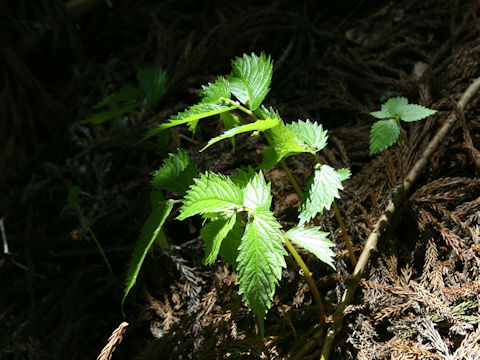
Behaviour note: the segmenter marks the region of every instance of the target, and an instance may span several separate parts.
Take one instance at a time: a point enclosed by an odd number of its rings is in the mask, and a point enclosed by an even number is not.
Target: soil
[[[18,0],[0,4],[2,31],[0,38],[0,119],[0,211],[4,252],[0,257],[0,359],[136,359],[319,359],[324,337],[312,294],[296,264],[290,257],[265,322],[265,338],[259,336],[256,320],[240,300],[235,273],[219,260],[212,266],[201,265],[205,247],[199,235],[201,218],[178,222],[173,212],[164,225],[170,248],[153,247],[124,306],[125,318],[120,306],[127,265],[141,229],[150,212],[151,175],[167,155],[182,146],[195,161],[199,170],[232,174],[236,168],[260,163],[266,143],[261,137],[238,136],[235,154],[229,141],[220,142],[200,154],[199,149],[223,130],[217,117],[201,121],[193,141],[186,127],[173,128],[169,142],[137,141],[158,122],[198,102],[198,88],[229,72],[231,59],[246,53],[269,53],[275,64],[272,85],[264,104],[277,109],[286,123],[300,118],[320,122],[329,133],[329,146],[320,153],[322,161],[336,168],[350,167],[352,173],[338,202],[358,255],[393,193],[444,122],[453,115],[457,120],[440,147],[436,150],[379,242],[331,347],[330,359],[480,359],[480,152],[480,108],[475,95],[463,110],[455,105],[469,85],[480,75],[479,2],[451,0],[268,2],[119,0],[105,1]],[[79,124],[106,95],[128,83],[136,84],[136,68],[151,65],[165,68],[169,80],[154,115],[141,109],[128,112],[117,124]],[[439,111],[425,121],[406,124],[404,150],[395,146],[375,156],[369,156],[369,131],[374,119],[369,115],[389,96],[400,96]],[[335,271],[307,252],[301,252],[323,296],[329,323],[354,271],[333,211],[327,211],[317,220],[335,243]],[[275,214],[286,229],[295,225],[299,200],[280,166],[264,173],[272,185]],[[308,157],[297,156],[286,160],[303,187],[313,167]],[[82,189],[78,201],[87,222],[83,222],[75,208],[62,212],[72,185]],[[114,271],[112,279],[88,228],[101,243]]]

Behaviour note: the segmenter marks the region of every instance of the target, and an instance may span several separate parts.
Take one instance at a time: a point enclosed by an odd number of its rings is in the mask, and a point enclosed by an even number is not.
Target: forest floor
[[[239,134],[235,154],[226,140],[201,153],[197,151],[222,131],[221,121],[215,117],[201,121],[193,142],[186,127],[171,129],[171,142],[161,145],[152,140],[139,144],[138,139],[158,121],[143,110],[130,111],[115,130],[106,125],[79,125],[108,91],[134,82],[137,67],[149,65],[161,66],[168,72],[167,88],[155,110],[163,120],[197,102],[199,87],[230,71],[230,60],[245,53],[269,53],[274,61],[272,87],[264,103],[277,109],[285,122],[309,119],[320,122],[329,133],[329,146],[320,154],[323,161],[336,168],[350,167],[352,173],[338,202],[358,256],[396,188],[449,117],[457,120],[430,159],[378,243],[331,346],[330,359],[480,359],[480,105],[475,94],[463,110],[455,104],[480,73],[479,2],[442,0],[305,2],[281,1],[259,6],[256,1],[226,2],[124,0],[83,13],[66,10],[60,0],[43,1],[33,5],[21,0],[0,6],[4,28],[0,53],[2,97],[0,101],[1,174],[0,179],[3,253],[0,257],[0,359],[96,359],[116,328],[123,341],[114,348],[113,359],[319,359],[324,337],[313,297],[296,264],[289,260],[265,321],[265,339],[260,338],[255,318],[242,303],[234,272],[220,261],[210,266],[202,265],[204,246],[199,234],[201,221],[178,222],[172,214],[164,224],[170,248],[154,247],[146,259],[138,279],[125,304],[123,317],[120,304],[128,261],[150,209],[150,178],[167,155],[182,146],[195,161],[199,170],[231,174],[235,168],[260,163],[264,140]],[[370,116],[389,96],[400,96],[439,111],[428,120],[407,124],[404,151],[395,146],[375,156],[369,156],[369,131],[375,119]],[[304,256],[325,302],[329,321],[351,280],[352,267],[333,211],[325,212],[318,220],[335,244],[335,271],[305,251]],[[272,209],[284,228],[295,225],[299,201],[280,166],[264,173],[275,198]],[[115,279],[111,278],[90,234],[74,209],[61,213],[72,185],[80,188],[79,206],[111,262]],[[305,156],[286,159],[302,186],[306,184],[313,165]]]

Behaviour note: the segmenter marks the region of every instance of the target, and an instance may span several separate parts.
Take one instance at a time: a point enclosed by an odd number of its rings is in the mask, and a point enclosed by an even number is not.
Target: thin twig
[[[363,250],[359,258],[350,282],[333,316],[333,321],[327,333],[320,357],[321,360],[328,360],[333,342],[336,335],[341,329],[345,308],[351,301],[363,275],[367,267],[371,255],[376,249],[379,238],[387,227],[406,197],[405,196],[424,169],[429,159],[443,141],[450,130],[458,119],[454,111],[429,143],[421,156],[408,173],[403,182],[404,187],[398,187],[394,190],[394,194],[388,204],[382,215],[374,226],[366,242]],[[463,110],[467,104],[480,87],[480,78],[477,78],[465,91],[458,103],[458,108]]]

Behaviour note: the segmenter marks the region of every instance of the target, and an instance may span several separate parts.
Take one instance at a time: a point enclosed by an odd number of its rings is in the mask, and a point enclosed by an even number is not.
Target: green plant
[[[129,263],[125,285],[124,295],[122,301],[122,310],[125,299],[135,283],[147,253],[156,241],[162,248],[168,248],[168,242],[162,227],[165,221],[172,210],[174,205],[178,201],[170,200],[165,200],[161,190],[169,191],[184,195],[189,187],[193,182],[193,178],[197,176],[197,170],[195,165],[184,150],[180,149],[177,154],[171,154],[164,162],[161,168],[155,173],[151,182],[153,188],[150,199],[152,210],[142,229],[139,239],[136,244],[132,257]]]
[[[200,152],[224,139],[234,140],[235,135],[247,132],[255,134],[263,133],[269,144],[265,150],[263,160],[258,169],[237,170],[237,175],[229,177],[209,171],[194,179],[194,172],[183,173],[190,162],[184,151],[170,157],[156,174],[161,174],[162,183],[176,184],[179,178],[193,182],[185,192],[185,185],[178,189],[166,189],[185,195],[178,219],[179,221],[198,214],[206,220],[200,234],[206,245],[204,264],[212,264],[219,254],[237,271],[239,278],[239,291],[248,307],[253,310],[259,321],[261,334],[263,334],[263,321],[272,300],[285,263],[285,245],[302,269],[315,297],[321,319],[325,322],[325,315],[319,293],[308,269],[290,241],[314,253],[319,259],[333,267],[333,243],[327,239],[328,233],[320,231],[319,227],[305,227],[305,224],[330,207],[343,188],[342,182],[350,177],[349,169],[336,170],[325,164],[321,164],[317,153],[327,145],[327,132],[318,124],[309,120],[285,124],[277,111],[260,106],[269,92],[273,71],[273,62],[263,54],[259,55],[245,55],[232,61],[232,73],[225,77],[220,77],[214,82],[202,87],[199,93],[203,100],[172,117],[147,133],[144,139],[148,139],[171,127],[186,124],[194,134],[200,119],[219,114],[225,126],[224,133],[209,140]],[[269,169],[279,162],[301,198],[298,225],[284,232],[270,209],[272,200],[271,185],[266,182],[261,169]],[[317,162],[304,194],[284,161],[288,156],[307,152],[313,155]],[[125,296],[133,285],[141,265],[138,255],[134,255],[129,268],[136,271],[129,271]],[[135,254],[144,254],[148,251],[147,241],[138,241]],[[168,207],[156,223],[155,229],[162,226],[172,207]],[[238,111],[248,115],[252,121],[247,123],[238,115]],[[150,231],[148,237],[150,245],[155,233]]]
[[[424,119],[436,113],[436,111],[416,104],[409,104],[407,99],[403,97],[396,97],[390,99],[382,105],[380,111],[371,112],[370,114],[379,120],[373,124],[370,133],[370,155],[380,152],[391,146],[400,138],[401,142],[401,129],[400,120],[407,122],[411,122]]]
[[[91,115],[79,123],[81,124],[100,124],[111,120],[115,120],[121,117],[128,112],[136,108],[146,105],[150,110],[158,104],[161,96],[164,92],[167,78],[166,73],[162,68],[156,67],[147,67],[143,68],[139,67],[136,74],[140,89],[142,90],[146,100],[145,104],[138,100],[139,94],[139,89],[132,84],[128,84],[122,87],[117,91],[111,94],[92,108],[96,110],[102,109],[108,106],[115,106],[115,108],[98,112]]]
[[[326,146],[328,137],[321,126],[308,120],[285,125],[277,112],[272,109],[269,110],[260,106],[269,91],[273,72],[273,61],[263,53],[259,56],[253,54],[249,56],[238,57],[232,61],[232,71],[227,77],[219,76],[215,82],[202,87],[200,94],[202,98],[201,102],[174,116],[150,131],[145,135],[144,140],[156,135],[168,128],[184,124],[188,124],[190,130],[194,133],[200,119],[219,114],[227,130],[223,134],[210,140],[202,150],[225,138],[231,138],[234,145],[233,137],[237,134],[250,131],[256,134],[263,132],[270,145],[264,152],[264,158],[259,168],[268,169],[280,162],[295,190],[302,200],[302,210],[299,217],[302,223],[311,219],[322,212],[323,208],[330,209],[331,203],[330,199],[339,198],[338,190],[343,188],[340,182],[346,179],[341,171],[334,176],[329,170],[328,164],[318,170],[310,180],[307,192],[305,196],[284,161],[285,157],[304,152],[311,153],[319,163],[317,152]],[[356,266],[356,260],[348,234],[339,210],[334,201],[333,206],[349,251],[352,264]],[[238,109],[251,117],[253,122],[246,124],[233,112]],[[308,189],[317,190],[321,187],[326,192],[310,191]],[[308,209],[303,205],[309,201]],[[233,95],[237,100],[232,99]]]
[[[203,174],[187,192],[178,220],[182,220],[195,215],[200,215],[204,218],[210,220],[200,231],[206,245],[205,264],[213,264],[219,252],[236,271],[239,277],[239,293],[243,295],[243,300],[247,306],[253,310],[259,321],[262,334],[263,334],[263,320],[274,296],[275,288],[282,276],[282,268],[286,266],[284,257],[287,253],[283,247],[284,242],[290,250],[292,241],[312,252],[321,260],[333,267],[333,251],[329,248],[335,245],[327,239],[328,233],[321,232],[319,227],[294,227],[284,233],[270,208],[272,200],[270,185],[265,180],[261,171],[256,172],[251,169],[247,172],[239,172],[237,176],[229,177],[213,173]]]
[[[88,221],[83,212],[78,202],[78,197],[81,193],[81,189],[77,186],[74,186],[69,189],[67,199],[67,203],[61,211],[60,216],[61,216],[68,210],[72,208],[75,209],[80,218],[82,224],[87,230],[94,241],[106,265],[111,276],[115,284],[115,279],[112,268],[108,259],[99,241],[90,226]]]

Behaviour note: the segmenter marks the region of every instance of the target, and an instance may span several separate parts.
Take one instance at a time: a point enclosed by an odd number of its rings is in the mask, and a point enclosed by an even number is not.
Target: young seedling
[[[437,111],[415,104],[409,104],[407,99],[403,97],[396,97],[390,99],[382,105],[380,111],[372,112],[369,114],[380,120],[374,123],[370,132],[370,156],[384,150],[392,145],[400,138],[400,143],[402,140],[400,120],[407,122],[411,122],[424,119],[436,113]]]
[[[144,139],[150,138],[169,128],[186,123],[194,134],[199,120],[218,114],[225,125],[225,132],[209,140],[201,151],[224,139],[234,139],[235,135],[246,132],[263,133],[270,144],[265,150],[260,169],[269,169],[278,163],[282,165],[297,192],[302,197],[299,218],[299,226],[284,232],[270,209],[272,200],[270,185],[265,180],[261,171],[251,169],[238,171],[237,175],[230,177],[208,172],[196,179],[186,192],[178,220],[182,220],[199,214],[207,221],[200,232],[206,246],[205,264],[212,264],[220,253],[236,271],[239,277],[240,292],[246,305],[253,310],[259,321],[260,329],[263,336],[263,321],[272,300],[285,263],[285,245],[299,264],[313,293],[322,322],[326,318],[320,295],[310,272],[290,241],[312,252],[321,260],[333,267],[333,244],[327,238],[328,233],[322,232],[319,227],[305,227],[304,225],[325,209],[329,209],[335,198],[339,198],[339,190],[343,189],[342,182],[351,176],[348,169],[336,170],[319,162],[317,152],[327,145],[327,134],[320,125],[307,120],[285,125],[277,111],[260,106],[269,91],[273,70],[273,62],[263,54],[259,55],[245,55],[232,61],[232,73],[225,77],[220,77],[214,82],[202,87],[200,92],[201,102],[174,116],[147,133]],[[285,157],[306,152],[316,157],[317,163],[304,195],[284,161]],[[131,261],[128,284],[125,295],[133,284],[144,257],[139,262],[137,257]],[[239,110],[251,118],[253,122],[245,123],[237,114]],[[145,242],[138,245],[137,253],[146,254]],[[148,239],[156,235],[151,231]],[[180,155],[171,155],[173,160]],[[164,224],[157,221],[160,227]]]

